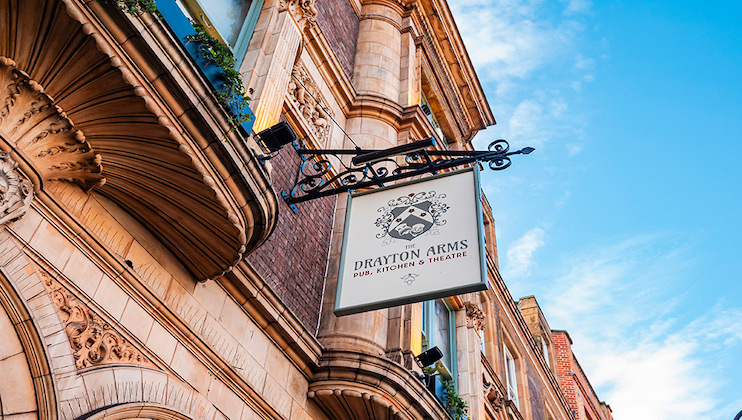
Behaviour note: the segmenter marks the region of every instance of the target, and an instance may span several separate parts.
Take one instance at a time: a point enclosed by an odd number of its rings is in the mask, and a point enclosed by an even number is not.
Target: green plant
[[[451,380],[443,382],[444,394],[444,405],[449,415],[455,420],[468,420],[467,411],[468,406],[466,402],[458,396]]]
[[[124,11],[128,13],[134,17],[139,11],[151,14],[158,17],[160,15],[155,3],[155,0],[104,0],[108,3],[111,3],[116,5],[119,9]]]
[[[225,81],[222,90],[213,93],[221,105],[231,110],[235,113],[230,119],[230,124],[234,126],[248,121],[252,118],[251,114],[247,112],[246,103],[251,99],[246,94],[240,74],[235,68],[236,61],[230,48],[207,33],[201,24],[196,23],[192,25],[198,34],[185,37],[187,41],[199,42],[199,53],[202,58],[215,64],[223,70]]]

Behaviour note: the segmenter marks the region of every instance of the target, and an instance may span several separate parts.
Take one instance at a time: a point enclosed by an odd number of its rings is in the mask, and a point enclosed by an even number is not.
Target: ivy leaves
[[[205,60],[213,63],[219,67],[223,72],[225,80],[223,90],[212,92],[222,106],[232,110],[234,114],[230,120],[230,124],[234,126],[241,124],[248,121],[252,118],[251,114],[247,111],[247,102],[251,99],[246,94],[240,73],[235,68],[236,60],[230,48],[226,45],[207,33],[202,24],[196,23],[192,25],[198,34],[185,37],[187,41],[199,42],[199,55]]]

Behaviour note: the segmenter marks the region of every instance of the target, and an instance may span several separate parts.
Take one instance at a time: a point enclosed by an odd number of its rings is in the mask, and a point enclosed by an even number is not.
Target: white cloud
[[[555,203],[555,208],[558,208],[557,209],[562,207],[569,201],[572,196],[572,194],[570,190],[566,190],[562,195]]]
[[[565,13],[569,15],[572,14],[584,13],[589,12],[592,5],[591,1],[587,0],[569,0],[568,5],[565,11]]]
[[[450,4],[472,60],[482,81],[499,124],[491,129],[498,132],[497,138],[507,138],[514,147],[531,146],[540,149],[549,142],[556,140],[574,141],[580,134],[584,118],[576,113],[569,105],[572,96],[581,91],[584,84],[590,82],[585,73],[594,71],[595,60],[579,51],[578,44],[585,27],[579,13],[590,8],[588,1],[573,0],[555,4],[538,0],[461,0]],[[548,155],[541,154],[540,159],[548,159]],[[477,137],[487,136],[486,131]]]
[[[583,55],[578,55],[575,60],[574,68],[578,70],[589,70],[593,69],[595,64],[595,60],[591,58],[587,58],[582,56]]]
[[[742,345],[742,307],[719,304],[699,313],[689,321],[681,321],[678,315],[687,312],[687,300],[694,298],[683,296],[683,274],[693,262],[690,241],[667,234],[636,236],[613,244],[594,245],[576,253],[568,254],[562,259],[564,273],[544,287],[543,295],[539,297],[551,327],[568,330],[574,341],[574,351],[600,397],[611,405],[615,420],[666,420],[725,419],[724,414],[715,407],[720,404],[717,395],[723,385],[723,363],[716,363],[726,355],[736,355]]]
[[[583,146],[579,144],[571,143],[567,143],[566,146],[568,155],[573,156],[578,154],[583,150]]]
[[[611,390],[600,397],[607,399],[612,408],[615,420],[665,420],[696,419],[700,418],[713,407],[713,378],[704,373],[696,353],[698,345],[692,342],[685,342],[674,338],[660,343],[642,343],[630,350],[623,348],[613,349],[606,345],[598,346],[598,353],[585,356],[586,361],[597,367],[589,374],[594,383],[612,384]]]
[[[536,227],[527,232],[510,246],[507,251],[506,267],[503,273],[507,279],[522,277],[528,274],[533,263],[535,252],[545,244],[545,232],[541,227]]]
[[[559,55],[564,48],[573,42],[577,29],[572,20],[562,21],[542,18],[540,11],[543,7],[541,1],[497,0],[464,0],[450,3],[470,55],[481,77],[494,82],[507,84],[514,79],[524,79]]]

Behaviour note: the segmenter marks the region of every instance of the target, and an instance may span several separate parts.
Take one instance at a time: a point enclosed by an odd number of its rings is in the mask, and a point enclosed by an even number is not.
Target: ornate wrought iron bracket
[[[305,149],[294,142],[294,148],[303,161],[300,167],[296,183],[290,193],[282,192],[282,196],[295,213],[296,204],[318,198],[334,195],[353,190],[377,186],[382,186],[386,183],[422,175],[429,173],[434,174],[444,170],[466,165],[486,162],[491,170],[503,170],[511,165],[510,155],[529,154],[536,149],[529,147],[510,152],[507,140],[494,140],[485,151],[426,150],[421,148],[433,146],[435,141],[431,138],[413,143],[384,150],[352,149]]]

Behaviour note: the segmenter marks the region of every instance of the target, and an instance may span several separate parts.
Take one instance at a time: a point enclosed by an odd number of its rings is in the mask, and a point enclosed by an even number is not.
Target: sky
[[[574,342],[573,349],[600,398],[610,405],[617,420],[709,419],[730,420],[742,409],[742,260],[739,243],[742,235],[742,11],[741,1],[449,0],[451,7],[498,124],[479,133],[473,142],[481,151],[494,139],[507,138],[513,150],[532,145],[537,150],[529,156],[516,156],[511,167],[501,172],[484,171],[483,187],[495,214],[501,272],[514,298],[535,295],[553,329],[568,330]]]

